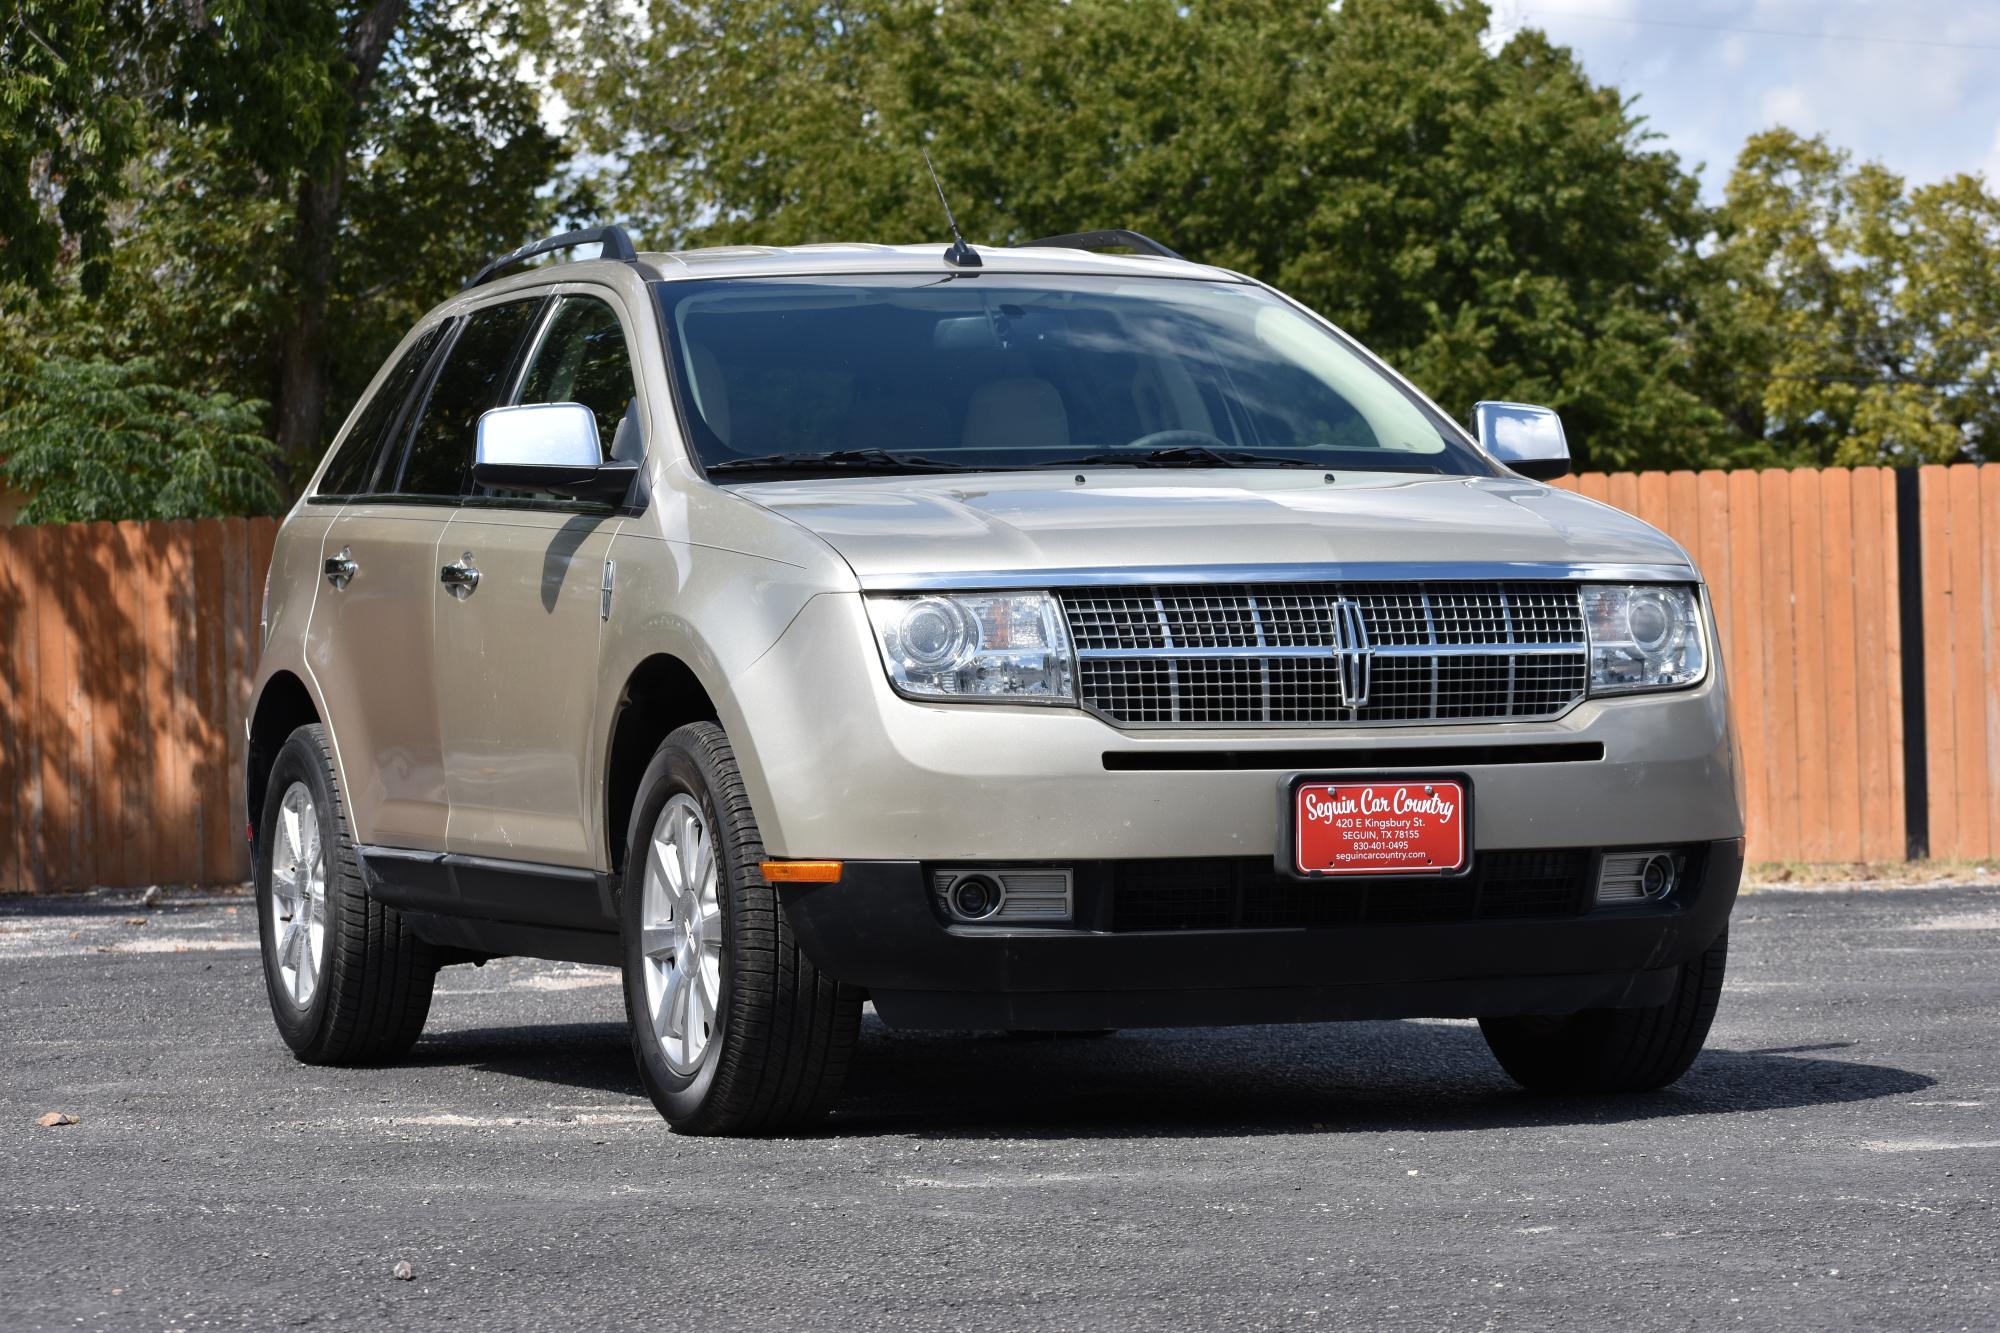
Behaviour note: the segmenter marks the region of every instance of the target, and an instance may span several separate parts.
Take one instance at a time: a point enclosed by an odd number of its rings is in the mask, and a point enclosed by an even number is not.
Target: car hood
[[[1140,471],[1037,472],[841,478],[733,486],[738,494],[805,527],[832,545],[868,586],[891,587],[899,577],[1219,566],[1349,565],[1389,562],[1688,565],[1687,556],[1672,539],[1629,515],[1566,491],[1523,480],[1378,473],[1353,474],[1330,481],[1318,470],[1164,469]]]

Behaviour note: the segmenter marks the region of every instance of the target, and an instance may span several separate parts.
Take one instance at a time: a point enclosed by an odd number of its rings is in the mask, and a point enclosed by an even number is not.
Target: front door
[[[591,869],[597,860],[591,841],[595,746],[592,742],[605,565],[612,537],[622,520],[608,514],[465,509],[448,526],[438,558],[477,571],[477,583],[438,593],[435,620],[442,672],[440,710],[446,744],[446,783],[450,806],[448,849],[461,854]]]
[[[450,809],[448,849],[459,854],[583,869],[602,868],[597,807],[602,738],[593,735],[602,620],[616,587],[607,590],[609,545],[624,522],[613,508],[548,496],[481,491],[475,487],[446,530],[439,560],[478,572],[438,598],[435,619],[444,687],[440,700]],[[519,403],[579,402],[594,412],[604,456],[637,461],[644,453],[627,337],[616,309],[595,295],[562,295],[534,341],[512,401]]]

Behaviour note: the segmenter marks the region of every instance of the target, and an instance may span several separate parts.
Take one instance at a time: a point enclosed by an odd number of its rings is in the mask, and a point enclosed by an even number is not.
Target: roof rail
[[[1101,229],[1083,232],[1045,237],[1020,243],[1023,247],[1068,248],[1097,252],[1121,248],[1126,248],[1171,259],[1183,259],[1183,256],[1161,243],[1135,231],[1124,229]]]
[[[636,259],[636,251],[627,233],[619,226],[611,225],[599,228],[572,231],[529,244],[492,260],[481,269],[467,282],[462,290],[469,290],[490,280],[504,270],[540,254],[592,244],[601,244],[601,258],[630,262]]]

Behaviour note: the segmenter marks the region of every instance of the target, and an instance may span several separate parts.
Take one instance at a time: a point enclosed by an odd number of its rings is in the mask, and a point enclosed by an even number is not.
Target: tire
[[[431,947],[411,932],[399,911],[369,898],[350,836],[347,813],[324,727],[311,723],[295,730],[278,753],[270,774],[254,860],[261,953],[268,996],[279,1033],[300,1061],[310,1064],[365,1065],[393,1062],[407,1053],[421,1032],[429,1010],[437,965]]]
[[[858,1035],[861,992],[826,976],[804,955],[762,871],[763,847],[733,753],[722,728],[707,722],[681,727],[663,741],[642,778],[628,834],[620,904],[626,1007],[641,1081],[660,1113],[678,1133],[720,1135],[776,1134],[805,1128],[825,1116],[845,1079]]]
[[[1726,930],[1705,952],[1681,966],[1672,998],[1663,1004],[1646,1008],[1589,1010],[1565,1016],[1523,1016],[1480,1019],[1480,1026],[1488,1045],[1505,1071],[1527,1090],[1546,1093],[1635,1093],[1661,1089],[1683,1075],[1701,1050],[1717,1008],[1726,966],[1727,936]]]

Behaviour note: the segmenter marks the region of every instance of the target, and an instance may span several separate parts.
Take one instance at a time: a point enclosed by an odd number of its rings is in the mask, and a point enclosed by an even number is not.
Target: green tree
[[[1876,164],[1852,165],[1847,153],[1780,128],[1755,136],[1744,147],[1728,186],[1716,255],[1728,291],[1709,334],[1717,398],[1744,432],[1767,440],[1780,458],[1797,464],[1842,465],[1990,459],[2000,455],[2000,199],[1976,177],[1962,175],[1911,191],[1902,179]]]
[[[20,516],[22,522],[69,522],[272,513],[280,506],[270,464],[273,447],[260,431],[265,404],[228,395],[198,393],[161,382],[160,367],[150,360],[76,360],[61,355],[42,357],[29,375],[0,371],[0,387],[10,400],[0,415],[0,479],[32,496]]]
[[[702,0],[654,0],[642,15],[595,0],[547,0],[545,51],[585,147],[616,160],[602,185],[612,208],[667,244],[935,238],[944,229],[917,151],[927,143],[969,235],[998,244],[1091,226],[1130,225],[1192,256],[1275,282],[1352,330],[1460,414],[1478,397],[1526,397],[1564,409],[1573,444],[1591,465],[1624,467],[1724,458],[1743,443],[1695,389],[1689,343],[1698,241],[1708,227],[1691,177],[1648,134],[1616,91],[1592,84],[1568,52],[1527,30],[1489,54],[1484,6],[1424,0],[1219,0],[1189,5],[1166,0]]]
[[[121,192],[120,173],[131,156],[140,109],[134,97],[114,86],[114,67],[135,57],[133,38],[143,34],[142,13],[129,3],[107,4],[102,0],[9,0],[0,16],[0,278],[47,290],[52,284],[65,236],[78,240],[81,280],[91,291],[102,289],[108,245],[107,210]]]
[[[262,193],[255,179],[240,179],[215,131],[188,131],[155,118],[123,180],[124,197],[109,212],[105,290],[95,298],[81,290],[74,263],[59,264],[50,290],[40,293],[20,284],[0,289],[0,366],[25,375],[41,356],[151,358],[163,382],[200,392],[227,392],[242,397],[269,397],[269,330],[283,318],[284,272],[273,260],[289,233],[289,206]]]
[[[472,255],[511,247],[550,212],[539,191],[558,165],[560,143],[541,126],[537,91],[519,78],[510,6],[439,0],[215,0],[208,23],[185,44],[181,67],[191,117],[220,131],[228,148],[252,166],[268,194],[291,205],[290,232],[283,252],[284,316],[276,325],[274,438],[294,464],[316,457],[329,431],[328,410],[338,382],[366,378],[340,355],[357,308],[385,301],[401,315],[412,285],[425,281],[425,306],[442,293],[436,283],[441,258],[461,273]]]
[[[99,47],[137,54],[92,67],[92,86],[117,91],[139,114],[117,179],[101,188],[103,245],[86,284],[75,244],[57,247],[51,267],[0,284],[0,365],[25,376],[38,355],[149,357],[163,383],[269,402],[266,430],[282,446],[277,467],[288,481],[310,468],[344,411],[409,324],[487,258],[544,229],[578,198],[549,190],[564,155],[560,140],[541,124],[539,88],[522,77],[516,17],[500,0],[216,0],[205,7],[111,5]],[[0,192],[14,185],[19,164],[0,157]],[[59,236],[69,224],[46,207],[39,214]],[[10,106],[0,104],[0,137],[17,124]],[[89,44],[58,23],[53,40]]]

